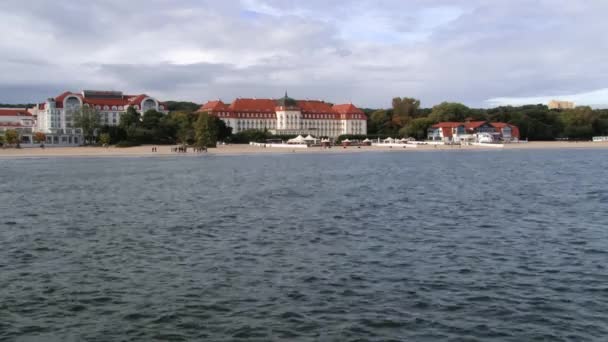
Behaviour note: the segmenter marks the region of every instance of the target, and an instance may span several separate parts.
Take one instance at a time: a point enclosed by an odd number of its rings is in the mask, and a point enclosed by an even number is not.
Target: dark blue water
[[[529,151],[378,153],[319,155],[275,155],[187,158],[152,158],[0,160],[0,341],[176,341],[197,340],[220,341],[606,341],[608,333],[608,151]]]

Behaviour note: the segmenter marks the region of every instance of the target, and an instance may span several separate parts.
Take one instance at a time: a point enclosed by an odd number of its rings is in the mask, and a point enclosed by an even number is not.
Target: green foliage
[[[102,145],[106,146],[110,144],[111,142],[111,137],[109,133],[103,133],[99,135],[99,141]]]
[[[219,118],[215,116],[212,116],[211,118],[213,122],[212,123],[215,127],[217,137],[217,141],[225,141],[229,140],[229,139],[232,134],[232,128],[227,126],[225,122]]]
[[[137,111],[133,106],[129,106],[126,113],[122,114],[120,118],[119,127],[123,129],[126,133],[127,139],[128,140],[134,141],[137,129],[137,128],[141,126],[140,114]]]
[[[431,118],[421,117],[421,118],[417,118],[413,120],[400,130],[399,135],[403,137],[412,137],[418,140],[426,140],[428,128],[434,124],[434,122]]]
[[[216,122],[214,117],[210,117],[207,113],[203,112],[198,114],[198,118],[194,126],[195,146],[201,149],[209,147],[216,147],[217,137]]]
[[[608,110],[602,109],[594,110],[588,107],[579,107],[567,110],[549,110],[546,105],[504,106],[487,109],[472,109],[462,104],[445,102],[431,108],[416,108],[420,104],[413,98],[394,98],[391,109],[365,109],[368,119],[368,137],[377,136],[383,137],[410,136],[420,139],[426,138],[426,131],[430,125],[438,122],[447,121],[463,122],[467,119],[478,121],[503,122],[515,125],[519,128],[521,138],[532,140],[552,140],[556,138],[583,139],[587,140],[594,136],[601,135],[608,135]]]
[[[36,143],[44,143],[46,140],[46,135],[42,132],[36,132],[33,137],[33,141]]]
[[[435,106],[434,106],[431,113],[428,117],[430,119],[434,122],[449,122],[447,121],[461,122],[470,117],[473,113],[470,108],[460,103],[454,103],[444,102],[440,104]]]
[[[394,133],[395,129],[394,129],[391,115],[393,111],[381,110],[377,110],[373,112],[368,116],[369,120],[368,121],[368,132],[377,133],[383,133],[387,134]]]
[[[159,127],[162,119],[162,118],[166,115],[162,113],[152,109],[146,111],[143,116],[141,122],[141,127],[145,128],[146,129],[155,129]]]
[[[392,120],[394,125],[397,127],[404,127],[412,118],[416,116],[418,109],[420,105],[420,101],[416,99],[412,98],[402,97],[404,98],[397,97],[392,100],[393,117]]]
[[[95,108],[88,106],[82,106],[76,110],[72,113],[73,117],[74,127],[82,129],[83,135],[86,142],[93,143],[95,139],[95,134],[97,129],[101,127],[101,115]]]
[[[4,141],[9,145],[18,145],[20,140],[20,136],[18,131],[13,129],[7,129],[4,133]]]
[[[191,115],[184,113],[174,113],[176,114],[172,117],[172,121],[176,128],[176,140],[183,145],[187,145],[193,142],[194,134],[192,120]]]
[[[101,135],[102,134],[108,134],[110,138],[110,140],[109,144],[116,144],[121,141],[123,141],[127,139],[126,131],[122,128],[118,126],[112,126],[106,125],[101,127],[99,131]]]
[[[191,113],[196,112],[200,107],[201,106],[197,104],[192,102],[169,101],[165,103],[167,104],[167,109],[172,112],[175,111],[179,111]]]
[[[0,135],[0,146],[3,146],[5,142],[5,138],[4,135]]]
[[[0,103],[0,108],[32,108],[36,106],[36,104],[8,104]]]
[[[230,142],[238,144],[245,144],[251,142],[266,142],[267,139],[275,138],[271,133],[266,130],[261,130],[252,129],[248,130],[245,130],[232,135]],[[279,140],[281,138],[275,137]]]

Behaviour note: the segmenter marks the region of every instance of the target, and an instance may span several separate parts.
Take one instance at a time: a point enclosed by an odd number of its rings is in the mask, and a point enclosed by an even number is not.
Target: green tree
[[[99,142],[104,146],[108,146],[111,142],[111,137],[109,133],[101,133],[99,137]]]
[[[95,138],[96,130],[101,127],[101,115],[94,107],[86,106],[82,106],[73,112],[73,117],[74,127],[82,129],[83,135],[86,142],[92,143]]]
[[[18,131],[13,129],[7,129],[4,134],[4,138],[7,144],[12,145],[19,145],[20,137],[20,135]]]
[[[152,109],[145,112],[142,118],[141,125],[144,128],[152,130],[159,129],[161,124],[162,118],[166,115],[162,113]]]
[[[200,107],[200,105],[192,102],[174,101],[168,101],[167,103],[166,101],[167,107],[167,109],[172,112],[175,111],[181,111],[191,113],[196,112]]]
[[[392,100],[393,115],[392,120],[394,125],[398,127],[402,127],[406,125],[411,119],[415,117],[420,106],[420,102],[418,99],[403,97],[404,98],[397,97]]]
[[[33,137],[33,141],[36,143],[44,143],[46,140],[46,135],[42,132],[36,132]]]
[[[404,137],[413,137],[418,140],[422,140],[426,139],[427,135],[428,128],[433,125],[434,122],[428,118],[423,117],[414,119],[403,128],[400,131],[400,135]]]
[[[168,125],[172,127],[175,138],[176,141],[180,142],[184,146],[188,144],[193,138],[193,133],[192,114],[185,112],[174,112],[169,115],[168,121]]]
[[[119,127],[125,131],[127,140],[131,141],[135,140],[137,128],[140,126],[141,121],[141,117],[139,113],[133,106],[129,106],[126,112],[122,114],[120,118]]]
[[[388,134],[394,134],[394,127],[391,118],[391,112],[384,110],[376,110],[370,115],[368,131],[371,133]]]
[[[232,134],[232,127],[227,126],[225,122],[218,117],[214,116],[211,116],[211,119],[215,128],[216,133],[217,137],[217,141],[227,141],[230,137]]]
[[[195,143],[198,148],[216,147],[217,135],[215,117],[210,117],[207,113],[203,112],[198,114],[198,118],[194,126]]]
[[[470,117],[472,113],[471,109],[464,105],[460,103],[454,103],[444,102],[440,104],[435,106],[434,106],[431,113],[428,117],[434,122],[441,122],[452,121],[461,122]]]
[[[274,137],[266,130],[250,129],[248,130],[241,131],[231,136],[231,142],[239,144],[245,144],[251,142],[259,142],[261,143],[266,142],[267,139],[274,138],[285,140],[288,138],[292,138],[296,136],[276,136]]]

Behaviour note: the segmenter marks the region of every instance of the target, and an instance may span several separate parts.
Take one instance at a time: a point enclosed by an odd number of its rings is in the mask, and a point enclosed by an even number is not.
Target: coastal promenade
[[[177,153],[172,151],[173,146],[157,146],[157,152],[152,152],[152,146],[143,146],[126,148],[106,147],[56,147],[43,149],[39,148],[28,148],[16,149],[12,148],[0,149],[0,158],[27,158],[50,157],[157,157],[178,156],[221,155],[263,154],[306,153],[349,153],[374,152],[395,152],[446,151],[461,151],[465,150],[478,151],[497,150],[497,148],[483,146],[437,145],[420,145],[416,148],[365,146],[360,147],[352,146],[345,148],[338,146],[330,148],[315,147],[305,148],[267,148],[248,145],[223,145],[216,148],[212,148],[206,153],[196,153],[190,148],[187,153]],[[530,143],[506,144],[503,150],[530,149],[608,149],[608,142],[528,142]]]

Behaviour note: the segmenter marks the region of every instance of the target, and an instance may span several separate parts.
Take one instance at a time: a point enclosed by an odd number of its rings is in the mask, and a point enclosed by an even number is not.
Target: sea
[[[530,150],[331,153],[184,157],[0,159],[0,341],[604,341],[608,340],[608,150]]]

